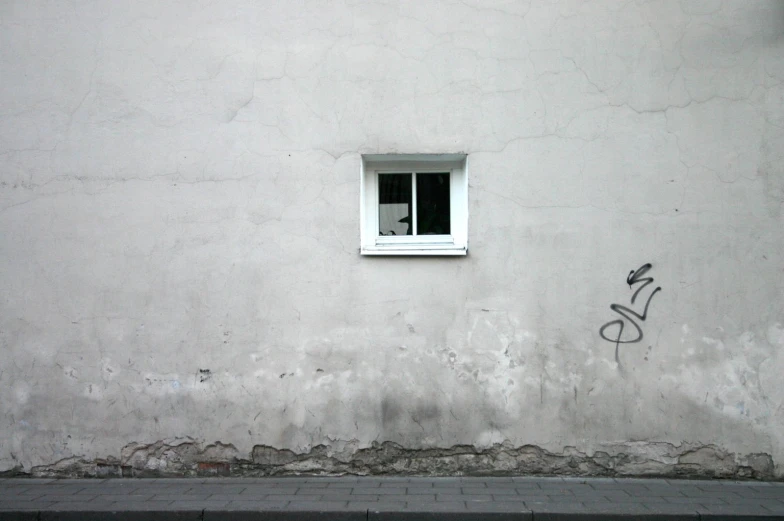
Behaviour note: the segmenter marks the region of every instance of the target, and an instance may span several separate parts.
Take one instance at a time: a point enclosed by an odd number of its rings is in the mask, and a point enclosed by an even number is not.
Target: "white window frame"
[[[360,184],[360,215],[361,255],[467,255],[468,192],[467,159],[466,154],[401,154],[381,155],[362,155],[362,164]],[[429,175],[428,173],[448,172],[450,177],[450,235],[411,235],[383,236],[379,235],[378,175],[386,173],[407,173]],[[414,209],[416,204],[415,178],[412,174]],[[411,225],[413,230],[416,212],[413,212]]]

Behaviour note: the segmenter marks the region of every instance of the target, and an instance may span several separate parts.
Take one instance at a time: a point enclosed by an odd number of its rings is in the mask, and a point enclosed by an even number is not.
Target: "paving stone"
[[[114,486],[101,487],[95,486],[97,487],[87,487],[80,492],[80,494],[85,494],[89,493],[105,495],[105,494],[122,495],[131,495],[129,494],[140,495],[147,494],[152,495],[161,491],[160,487],[155,488],[151,487],[127,486],[118,487]]]
[[[118,502],[86,502],[82,503],[72,502],[70,503],[56,503],[40,510],[44,512],[52,511],[57,512],[101,511],[161,511],[171,511],[168,504],[155,504],[132,502],[128,503]]]
[[[366,511],[353,511],[340,512],[328,511],[324,512],[316,511],[297,511],[277,510],[261,512],[243,511],[213,511],[205,510],[203,521],[366,521],[367,517]]]
[[[376,478],[360,478],[356,481],[354,486],[358,487],[367,488],[380,488],[381,484],[380,480]]]
[[[348,482],[331,482],[329,483],[327,488],[348,488],[350,489],[358,486],[356,481],[352,481]]]
[[[461,487],[463,483],[470,481],[462,478],[456,477],[446,477],[440,478],[432,481],[433,487]]]
[[[563,478],[566,483],[569,479],[577,481],[581,481],[590,484],[615,484],[624,481],[624,478],[601,477],[594,477],[590,478]]]
[[[165,501],[169,502],[174,501],[185,501],[194,499],[194,494],[172,494],[164,493],[162,494],[155,495],[149,498],[149,501]]]
[[[425,489],[424,491],[430,493],[419,493],[423,491],[414,491],[416,492],[409,491],[404,495],[409,498],[415,498],[420,499],[424,501],[435,501],[436,495],[433,489]]]
[[[280,510],[285,509],[289,502],[287,501],[254,501],[239,500],[235,501],[231,501],[224,507],[217,508],[213,507],[206,507],[204,512],[213,511],[219,512],[236,511],[253,511],[257,512],[271,510]]]
[[[683,497],[684,495],[676,488],[667,486],[665,487],[647,487],[650,489],[648,491],[640,490],[628,490],[625,492],[631,496],[646,496],[651,495],[660,496]]]
[[[774,487],[767,489],[761,489],[758,491],[754,491],[736,492],[739,497],[758,498],[765,498],[780,499],[784,500],[784,491],[780,489]]]
[[[303,499],[293,494],[270,494],[260,499],[271,501],[298,501]]]
[[[352,489],[352,494],[369,494],[388,495],[392,494],[397,495],[405,494],[407,490],[405,487],[401,487],[389,488],[380,487],[378,488],[356,488]]]
[[[157,494],[185,494],[190,492],[195,487],[191,486],[178,486],[170,485],[172,486],[154,487],[141,487],[137,488],[132,492],[139,494],[147,493],[151,492]]]
[[[415,477],[408,480],[407,487],[420,487],[433,488],[433,478],[421,478]]]
[[[49,491],[54,494],[68,494],[77,493],[80,491],[85,489],[86,487],[79,485],[75,485],[67,486],[56,484],[50,485],[39,485],[39,487],[45,487]]]
[[[302,510],[325,511],[339,511],[351,509],[350,506],[350,502],[344,501],[290,501],[287,508],[291,510]]]
[[[46,494],[39,499],[43,501],[51,501],[67,503],[68,502],[88,502],[92,500],[98,496],[96,494],[84,495],[54,495]]]
[[[697,514],[699,506],[691,504],[676,504],[654,503],[642,503],[640,504],[653,513],[660,514],[683,516],[688,516],[688,518],[694,518]]]
[[[561,493],[552,489],[543,489],[536,487],[538,488],[515,488],[518,495],[549,495],[555,493]]]
[[[374,495],[389,494],[391,490],[397,490],[399,494],[401,493],[405,493],[405,488],[386,489],[382,489],[381,487],[374,488],[360,487],[351,488],[351,495]]]
[[[633,497],[624,491],[603,491],[600,497],[597,494],[590,495],[593,497],[599,497],[607,498],[613,501],[617,501],[624,502],[633,501],[634,499]]]
[[[232,477],[212,477],[210,478],[201,478],[200,481],[206,484],[218,484],[222,485],[227,484],[246,485],[269,481],[272,479],[270,478],[254,478]]]
[[[154,496],[154,494],[121,494],[112,493],[108,494],[101,494],[95,497],[102,501],[108,501],[112,502],[117,501],[146,501],[151,500]]]
[[[218,493],[229,494],[233,493],[237,494],[241,493],[248,487],[244,486],[230,485],[224,486],[206,485],[197,487],[193,487],[185,493],[206,494]]]
[[[561,496],[553,496],[545,494],[529,495],[525,495],[521,494],[514,499],[516,500],[526,502],[543,502],[541,503],[558,501],[563,502],[564,498]],[[505,501],[509,500],[514,496],[498,496],[494,498],[498,501]]]
[[[326,491],[325,489],[303,489],[301,488],[296,491],[295,495],[301,498],[311,499],[315,498],[319,498],[325,495]]]
[[[404,501],[389,501],[383,500],[376,502],[354,501],[349,502],[350,507],[363,510],[384,511],[395,511],[404,510],[408,504]]]
[[[669,503],[678,504],[727,504],[721,498],[713,497],[708,497],[690,496],[688,497],[668,497],[666,498]]]
[[[406,489],[408,495],[417,495],[426,494],[430,495],[439,494],[462,494],[462,488],[433,488],[435,487],[427,488],[412,488],[410,487]]]
[[[538,488],[539,483],[547,481],[546,479],[541,477],[531,476],[516,476],[512,478],[512,482],[517,483],[527,484],[534,483]]]
[[[301,480],[303,479],[307,482],[313,481],[318,482],[346,482],[357,481],[363,478],[359,476],[345,475],[337,475],[335,476],[319,476],[299,478]],[[268,478],[260,478],[263,479],[270,479]]]
[[[682,490],[683,495],[687,497],[712,497],[727,498],[729,502],[734,498],[739,498],[742,496],[737,493],[730,490],[718,488],[718,489],[703,490],[695,488]]]
[[[509,482],[503,482],[495,484],[489,485],[489,488],[497,489],[502,488],[528,489],[532,488],[539,489],[539,486],[537,482],[525,482],[511,481]]]
[[[407,494],[403,497],[405,497],[410,501],[417,501],[425,503],[434,503],[439,494]],[[459,495],[458,493],[453,495]]]
[[[47,488],[43,490],[47,496],[52,496],[69,497],[78,494],[82,490],[81,486],[80,488],[73,490],[64,490],[57,488],[51,489]],[[87,495],[90,495],[89,491]]]
[[[784,510],[784,501],[773,499],[769,499],[765,498],[761,499],[756,499],[742,498],[737,500],[733,500],[729,503],[733,506],[741,507],[746,506],[761,506],[772,511],[780,511]],[[710,507],[712,505],[705,505]]]
[[[502,488],[513,488],[517,490],[540,490],[539,485],[536,481],[514,481],[510,483],[500,483],[496,486],[492,487],[495,489]]]
[[[770,520],[774,519],[779,520],[784,519],[783,512],[772,512],[766,509],[760,508],[755,508],[750,506],[738,507],[727,505],[720,508],[709,508],[705,507],[698,508],[698,512],[701,520],[719,521],[745,519],[764,520]]]
[[[461,494],[436,494],[436,502],[453,502],[466,501],[470,497],[476,498],[478,496],[468,496]],[[492,499],[491,495],[486,497],[488,500]]]
[[[395,497],[397,496],[393,496],[372,494],[352,494],[347,491],[345,492],[336,492],[338,493],[333,492],[323,496],[326,498],[333,501],[380,501],[382,498]]]
[[[22,485],[16,486],[4,486],[0,482],[0,490],[7,493],[12,494],[22,494],[30,492],[30,491],[34,493],[39,487],[23,486]]]
[[[222,500],[227,501],[242,500],[246,500],[250,499],[249,496],[245,496],[241,494],[212,494],[205,498],[211,500]]]
[[[490,504],[486,504],[466,503],[467,510],[474,512],[502,512],[517,513],[531,515],[531,511],[523,504],[518,502],[494,502]]]
[[[202,512],[143,511],[137,511],[41,511],[39,521],[155,521],[201,521]]]
[[[207,500],[180,500],[176,501],[173,501],[168,507],[174,510],[202,510],[206,508],[225,508],[229,503],[229,501]]]
[[[151,478],[129,477],[123,478],[114,478],[107,481],[114,482],[137,483],[144,484],[149,483],[155,486],[163,486],[175,484],[181,484],[185,481],[192,486],[199,486],[203,484],[207,484],[209,480],[206,478],[196,478],[192,477],[186,478],[179,478],[175,477],[165,478]]]
[[[419,511],[448,512],[458,512],[467,511],[466,503],[461,501],[452,502],[430,503],[423,507],[422,505],[416,504],[408,504],[405,511],[410,511],[414,510]]]
[[[35,502],[21,501],[15,501],[11,500],[9,501],[0,501],[0,511],[23,510],[36,510],[44,508],[54,504],[56,502],[50,501],[39,501]]]
[[[661,496],[656,496],[652,495],[650,496],[633,496],[629,497],[626,501],[640,502],[645,503],[671,503],[668,501],[669,497]]]
[[[25,494],[14,494],[7,491],[0,491],[0,502],[5,501],[18,501],[22,502],[33,501],[43,496],[45,493]]]
[[[327,488],[329,484],[328,482],[324,482],[312,481],[308,480],[299,484],[297,488],[304,489],[316,489]]]
[[[680,487],[684,487],[706,485],[710,485],[714,484],[719,483],[720,480],[701,479],[687,479],[667,478],[662,480],[665,481],[669,484]]]
[[[468,494],[464,494],[459,496],[448,496],[454,498],[451,500],[458,501],[475,502],[479,502],[486,503],[494,501],[494,496],[487,494],[480,495]],[[447,496],[439,495],[437,498],[437,501],[442,502],[446,500]],[[518,496],[513,496],[511,497],[515,498]],[[510,497],[508,496],[501,496],[504,497]]]
[[[475,484],[461,484],[460,490],[464,492],[477,493],[485,493],[489,494],[490,488],[486,486],[482,486]],[[498,489],[498,487],[491,487],[494,489]],[[505,490],[507,490],[511,487],[506,487]]]
[[[517,521],[532,520],[531,513],[525,512],[451,512],[447,513],[433,512],[407,512],[368,512],[368,521],[479,521]]]
[[[517,488],[495,487],[489,487],[484,489],[468,488],[463,488],[463,493],[468,493],[500,495],[511,495],[513,496],[518,494]]]
[[[543,490],[553,490],[570,491],[573,489],[580,489],[581,485],[563,483],[563,482],[539,482],[539,488]],[[589,488],[591,487],[585,486],[581,488]]]
[[[613,491],[622,490],[626,491],[631,490],[639,490],[643,491],[648,490],[647,486],[642,484],[627,483],[609,482],[591,482],[585,484],[592,489],[601,491],[606,490],[611,490]]]
[[[253,495],[260,496],[258,495],[279,494],[286,494],[295,495],[299,489],[294,487],[279,488],[267,486],[260,487],[254,486],[250,486],[245,488],[246,489],[239,493],[242,495]]]

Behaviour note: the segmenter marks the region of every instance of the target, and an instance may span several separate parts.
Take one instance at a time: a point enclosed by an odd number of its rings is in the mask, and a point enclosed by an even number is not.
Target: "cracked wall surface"
[[[43,475],[154,475],[322,473],[530,473],[780,478],[784,475],[784,298],[784,4],[776,0],[543,2],[500,0],[304,1],[47,2],[32,0],[0,3],[0,471]],[[358,255],[361,154],[466,152],[469,183],[469,254],[463,258],[368,258]],[[630,301],[641,284],[626,279],[647,262],[652,283]]]

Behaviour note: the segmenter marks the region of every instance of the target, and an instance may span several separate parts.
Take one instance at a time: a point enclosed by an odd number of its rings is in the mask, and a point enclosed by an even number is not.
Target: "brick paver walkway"
[[[0,520],[200,520],[321,520],[325,521],[404,520],[448,520],[475,521],[534,520],[691,519],[719,520],[730,519],[784,519],[784,483],[639,479],[587,479],[512,477],[499,478],[306,477],[302,478],[232,478],[65,480],[14,478],[0,479]]]

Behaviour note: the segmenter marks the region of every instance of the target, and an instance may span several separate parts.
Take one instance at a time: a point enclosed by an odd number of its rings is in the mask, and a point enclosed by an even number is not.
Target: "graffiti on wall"
[[[640,343],[644,336],[640,323],[646,321],[649,305],[654,295],[662,289],[657,286],[648,296],[641,314],[622,304],[610,304],[611,310],[617,313],[621,317],[610,321],[601,326],[599,333],[602,339],[615,344],[615,360],[620,366],[619,351],[620,344]],[[636,270],[632,270],[626,278],[627,283],[631,289],[640,284],[631,296],[631,306],[634,306],[638,295],[648,286],[654,283],[653,277],[645,276],[652,267],[651,263],[646,263]],[[633,329],[635,333],[624,335],[624,331]]]

